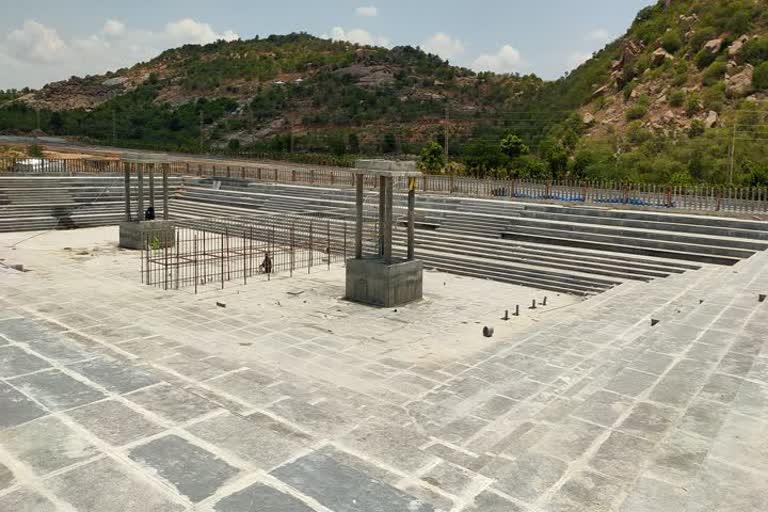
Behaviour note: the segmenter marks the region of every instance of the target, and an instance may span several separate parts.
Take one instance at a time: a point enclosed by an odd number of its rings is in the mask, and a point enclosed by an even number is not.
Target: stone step
[[[743,258],[751,256],[754,252],[739,256],[726,256],[701,253],[683,252],[680,247],[676,250],[653,248],[635,244],[623,244],[625,240],[600,241],[575,239],[569,237],[557,236],[553,233],[535,233],[515,231],[507,231],[503,235],[505,239],[518,240],[553,245],[584,248],[607,252],[617,252],[655,257],[722,265],[733,265]]]

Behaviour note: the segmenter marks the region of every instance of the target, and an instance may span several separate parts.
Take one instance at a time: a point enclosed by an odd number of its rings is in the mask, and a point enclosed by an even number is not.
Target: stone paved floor
[[[0,511],[89,511],[346,512],[453,511],[457,512],[564,511],[764,512],[768,507],[768,305],[757,300],[768,288],[768,254],[761,254],[733,268],[712,267],[648,284],[630,283],[585,302],[551,294],[547,305],[506,323],[499,320],[503,310],[545,295],[534,290],[431,273],[426,276],[427,301],[395,310],[370,310],[339,300],[343,273],[338,270],[203,293],[165,292],[140,285],[136,255],[114,250],[115,229],[98,229],[44,234],[12,249],[10,244],[30,234],[0,235],[0,258],[30,268],[24,273],[0,268]],[[483,324],[497,327],[492,340],[479,335]]]

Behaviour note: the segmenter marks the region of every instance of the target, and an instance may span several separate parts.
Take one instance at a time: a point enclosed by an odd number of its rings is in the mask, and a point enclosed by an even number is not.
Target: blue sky
[[[198,0],[135,0],[118,2],[113,0],[27,0],[20,2],[4,2],[0,26],[0,88],[38,87],[50,81],[65,79],[73,75],[95,74],[147,60],[165,49],[186,43],[204,43],[220,38],[231,39],[303,31],[317,35],[387,46],[407,44],[422,46],[458,64],[480,70],[531,73],[550,79],[557,78],[626,30],[637,12],[655,0],[462,0],[312,1],[219,0],[215,2]]]

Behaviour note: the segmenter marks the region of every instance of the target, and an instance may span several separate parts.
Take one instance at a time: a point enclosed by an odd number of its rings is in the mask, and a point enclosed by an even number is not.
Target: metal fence
[[[599,180],[540,180],[479,178],[439,175],[425,175],[418,180],[418,194],[446,194],[476,198],[505,199],[553,203],[572,203],[605,206],[626,206],[636,208],[722,212],[741,214],[768,214],[768,187],[744,187],[697,185],[687,186],[669,186],[653,184],[636,184]],[[45,160],[41,165],[21,166],[18,160],[0,160],[0,175],[116,175],[123,172],[126,164],[132,170],[166,167],[172,175],[219,179],[237,179],[261,182],[344,188],[354,187],[354,174],[349,168],[305,168],[273,167],[255,164],[235,166],[210,162],[183,162],[177,161],[158,163],[122,162],[115,160]],[[365,190],[374,190],[379,186],[376,177],[366,177]],[[401,193],[407,190],[406,179],[395,181],[395,189]]]
[[[162,240],[151,234],[146,237],[142,245],[141,258],[142,283],[167,290],[193,289],[195,294],[204,289],[222,289],[229,285],[246,284],[253,280],[268,280],[277,275],[291,276],[295,273],[310,273],[314,270],[329,269],[332,263],[345,261],[354,252],[354,225],[344,220],[309,216],[273,215],[266,214],[245,218],[199,219],[176,222],[173,240]],[[372,221],[365,224],[365,237],[368,244],[375,243],[377,225]]]

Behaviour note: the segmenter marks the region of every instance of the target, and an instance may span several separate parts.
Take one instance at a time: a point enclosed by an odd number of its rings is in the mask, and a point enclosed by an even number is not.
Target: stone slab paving
[[[369,309],[340,301],[341,270],[195,294],[159,291],[136,283],[137,258],[102,241],[116,233],[98,229],[45,234],[11,251],[3,247],[11,235],[0,235],[0,258],[24,259],[27,274],[0,268],[0,510],[46,512],[254,512],[515,512],[768,511],[768,305],[756,299],[768,289],[768,254],[760,254],[732,268],[707,268],[647,284],[629,283],[583,303],[551,295],[548,307],[526,312],[518,323],[498,320],[510,302],[528,303],[541,292],[428,272],[425,301],[394,311]],[[498,327],[491,340],[479,335],[483,324]],[[72,257],[78,241],[94,256]]]

